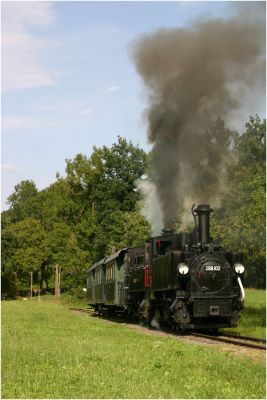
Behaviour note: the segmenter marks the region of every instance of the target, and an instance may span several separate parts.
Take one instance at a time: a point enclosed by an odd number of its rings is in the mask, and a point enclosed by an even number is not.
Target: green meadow
[[[242,335],[247,336],[256,337],[265,339],[266,335],[266,290],[250,289],[245,289],[245,306],[240,319],[238,322],[238,327],[231,329],[226,329],[223,331],[238,333]]]
[[[263,361],[256,362],[249,358],[237,358],[230,354],[221,352],[203,346],[183,343],[171,338],[159,338],[129,329],[126,324],[120,324],[72,312],[64,305],[44,298],[41,302],[28,300],[6,301],[2,302],[2,398],[50,398],[54,399],[97,398],[254,398],[265,398],[265,365]]]

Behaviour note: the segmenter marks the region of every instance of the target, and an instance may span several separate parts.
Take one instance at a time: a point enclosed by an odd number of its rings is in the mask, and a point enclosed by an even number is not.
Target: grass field
[[[232,332],[239,333],[242,335],[255,337],[262,338],[266,337],[266,290],[249,289],[245,289],[245,296],[246,294],[245,303],[245,307],[243,311],[240,319],[238,322],[238,327],[233,329],[225,329],[224,331],[228,332]]]
[[[265,398],[265,365],[261,362],[257,363],[248,358],[244,359],[235,358],[229,354],[220,352],[197,345],[187,345],[170,338],[156,338],[131,330],[125,324],[117,324],[69,311],[65,305],[46,300],[40,301],[2,301],[2,398],[52,398],[56,399],[79,398],[249,398]]]

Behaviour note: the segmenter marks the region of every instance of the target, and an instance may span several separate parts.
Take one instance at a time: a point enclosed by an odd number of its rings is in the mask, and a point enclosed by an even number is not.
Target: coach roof
[[[115,259],[121,255],[121,253],[125,252],[128,248],[124,248],[117,251],[117,252],[112,254],[106,258],[104,264],[106,264],[111,261]]]
[[[107,257],[106,257],[102,259],[96,263],[91,267],[89,268],[87,272],[89,272],[96,268],[96,267],[100,266],[104,264]]]
[[[113,260],[117,258],[124,252],[127,252],[125,251],[129,248],[124,248],[117,251],[117,252],[112,254],[109,256],[102,259],[96,263],[91,267],[87,270],[88,273],[93,270],[99,266],[104,265]]]

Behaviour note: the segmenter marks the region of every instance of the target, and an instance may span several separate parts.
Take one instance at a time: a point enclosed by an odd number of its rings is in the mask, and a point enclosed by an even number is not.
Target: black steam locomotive
[[[212,242],[209,233],[210,214],[213,210],[207,205],[200,205],[196,208],[191,207],[195,222],[195,230],[189,233],[181,233],[175,234],[171,229],[164,229],[162,235],[148,240],[143,248],[124,248],[109,256],[102,259],[88,270],[87,287],[88,303],[96,309],[99,313],[120,312],[147,322],[153,326],[157,326],[163,323],[179,329],[213,329],[236,326],[243,306],[245,294],[242,282],[244,270],[242,253],[224,252],[221,246]]]

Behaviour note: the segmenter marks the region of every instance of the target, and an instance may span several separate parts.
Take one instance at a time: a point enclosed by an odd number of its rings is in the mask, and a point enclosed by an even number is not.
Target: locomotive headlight
[[[181,263],[179,264],[178,265],[178,270],[181,275],[185,275],[188,274],[189,270],[189,268],[185,263]]]
[[[245,269],[245,268],[241,263],[238,263],[234,264],[234,271],[238,274],[243,274]]]

